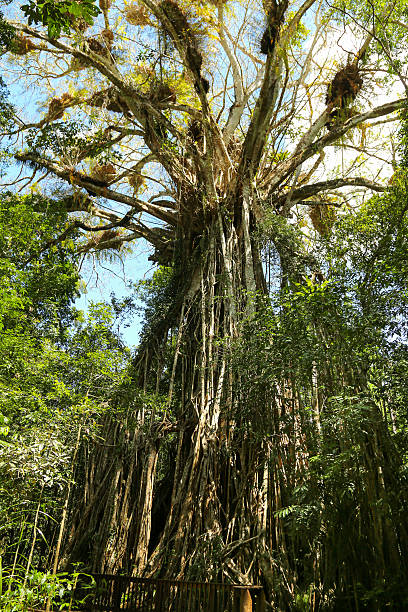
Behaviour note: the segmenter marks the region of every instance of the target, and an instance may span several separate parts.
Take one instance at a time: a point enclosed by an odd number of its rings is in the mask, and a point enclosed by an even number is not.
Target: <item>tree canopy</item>
[[[112,246],[143,236],[156,248],[158,261],[171,262],[180,228],[194,239],[202,235],[207,220],[219,209],[230,209],[246,184],[257,201],[255,216],[260,219],[265,209],[286,217],[309,206],[317,209],[316,217],[329,206],[338,207],[354,193],[381,191],[392,172],[393,155],[384,160],[392,167],[380,171],[378,161],[391,118],[402,107],[405,88],[404,60],[405,46],[404,3],[394,3],[391,10],[379,3],[373,10],[363,3],[215,2],[136,2],[124,6],[102,2],[100,10],[90,3],[30,3],[23,8],[31,24],[45,22],[49,29],[13,21],[17,36],[8,43],[8,73],[36,86],[35,103],[45,110],[16,109],[12,134],[18,150],[17,158],[33,170],[32,183],[46,175],[56,193],[56,206],[69,211],[82,212],[82,229],[89,232],[92,221],[104,226],[108,234],[99,233],[88,240]]]

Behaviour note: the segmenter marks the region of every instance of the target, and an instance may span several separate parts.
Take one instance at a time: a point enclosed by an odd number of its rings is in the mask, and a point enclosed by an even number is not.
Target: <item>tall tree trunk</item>
[[[339,380],[359,394],[355,372],[334,372],[333,366],[312,362],[308,388],[297,382],[295,369],[282,369],[283,374],[262,384],[261,371],[238,372],[232,365],[232,346],[256,317],[266,289],[260,256],[253,239],[254,221],[248,193],[230,214],[215,213],[196,250],[187,235],[180,237],[181,265],[190,281],[175,298],[171,316],[165,315],[139,351],[137,371],[134,376],[135,400],[105,418],[99,439],[83,445],[82,472],[76,476],[82,487],[71,516],[71,528],[65,544],[65,561],[88,560],[92,570],[184,578],[194,578],[265,584],[269,600],[280,609],[289,611],[306,591],[310,610],[323,609],[331,591],[350,609],[358,609],[358,597],[350,594],[350,585],[364,584],[368,587],[387,575],[386,566],[392,567],[397,576],[402,571],[401,541],[406,547],[406,536],[397,533],[387,506],[387,488],[392,489],[392,459],[386,455],[389,444],[381,416],[372,406],[369,427],[362,438],[346,421],[333,430],[328,427],[328,397],[340,392],[332,380]],[[357,490],[351,496],[359,507],[343,506],[351,527],[339,549],[339,521],[328,522],[327,513],[336,494],[329,482],[310,471],[310,460],[328,447],[344,458],[344,467]],[[310,489],[311,478],[316,496],[314,526],[303,532],[284,518],[303,507],[290,508],[302,487]],[[160,377],[167,380],[168,400],[164,409],[146,408],[145,396],[163,386]],[[372,567],[360,567],[352,538],[358,538]],[[360,447],[364,467],[357,468],[352,464],[356,445]],[[172,347],[172,358],[163,372],[163,346]],[[326,342],[320,323],[316,325],[316,336]],[[385,508],[382,514],[373,510],[381,502]],[[171,326],[176,328],[172,341],[168,339]],[[257,394],[255,402],[249,401],[254,388]]]

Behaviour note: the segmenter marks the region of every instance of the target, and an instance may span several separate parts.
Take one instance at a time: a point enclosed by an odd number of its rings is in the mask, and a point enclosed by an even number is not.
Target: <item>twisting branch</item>
[[[386,187],[368,180],[361,177],[353,177],[348,178],[342,178],[324,181],[308,185],[305,185],[297,189],[292,192],[291,201],[292,204],[296,204],[300,200],[304,200],[321,192],[346,186],[355,187],[363,187],[378,192],[382,192],[386,191]],[[278,204],[282,200],[286,200],[286,194],[277,200]]]
[[[390,114],[403,108],[408,103],[408,98],[402,98],[402,99],[387,103],[365,113],[359,114],[351,118],[344,123],[333,127],[328,134],[318,139],[299,151],[299,146],[293,155],[287,160],[277,165],[270,176],[269,185],[269,192],[271,193],[293,173],[297,167],[336,141],[352,129],[360,124],[372,119]],[[325,116],[327,120],[328,113],[326,109],[318,121],[322,123],[320,130],[323,126]]]

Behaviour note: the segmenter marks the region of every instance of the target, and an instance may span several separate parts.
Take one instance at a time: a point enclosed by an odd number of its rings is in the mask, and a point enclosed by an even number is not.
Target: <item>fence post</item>
[[[257,596],[256,602],[256,612],[265,612],[266,608],[266,600],[265,593],[263,589],[261,589]]]
[[[122,576],[118,576],[113,578],[113,583],[112,602],[113,609],[115,612],[119,612],[121,607],[121,600],[123,588],[122,581]]]
[[[252,600],[249,589],[243,589],[241,590],[240,603],[240,612],[252,612]]]
[[[214,584],[210,584],[209,587],[209,595],[208,608],[208,612],[216,612],[215,604],[216,588]]]

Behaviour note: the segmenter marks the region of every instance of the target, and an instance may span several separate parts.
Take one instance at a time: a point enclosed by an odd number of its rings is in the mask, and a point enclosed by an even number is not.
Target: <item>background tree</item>
[[[370,386],[371,358],[353,342],[355,311],[366,317],[363,305],[348,309],[348,299],[355,300],[352,287],[340,293],[345,308],[336,313],[336,291],[330,283],[331,261],[314,247],[319,234],[329,235],[335,220],[374,192],[383,192],[396,159],[384,151],[384,135],[407,100],[394,90],[405,92],[405,6],[367,3],[271,2],[141,0],[125,6],[100,1],[101,14],[89,29],[89,20],[67,7],[71,31],[56,39],[55,32],[14,20],[17,35],[8,47],[13,58],[7,69],[47,89],[46,113],[32,120],[14,114],[15,127],[7,133],[21,147],[15,156],[32,175],[17,179],[22,186],[47,177],[48,190],[54,189],[51,209],[69,212],[73,220],[60,235],[61,242],[77,229],[84,232],[77,248],[91,254],[144,237],[154,248],[153,260],[165,266],[148,295],[153,314],[148,319],[129,388],[135,388],[131,403],[126,384],[118,395],[117,408],[123,415],[104,419],[104,444],[89,451],[80,480],[83,486],[67,532],[64,553],[67,561],[86,560],[94,570],[174,575],[222,577],[241,582],[264,580],[274,605],[291,609],[294,600],[313,609],[335,605],[379,607],[385,579],[404,575],[407,539],[392,496],[402,482],[385,423]],[[272,315],[288,348],[294,338],[309,351],[286,353],[280,371],[263,387],[254,404],[248,401],[243,373],[232,368],[236,342],[264,309],[265,294],[279,286],[283,301]],[[299,489],[309,486],[309,477],[320,495],[316,511],[309,516],[315,538],[302,538],[283,521],[292,501],[305,503]],[[360,546],[370,552],[359,565],[352,538],[340,542],[337,519],[344,501]],[[265,278],[260,237],[266,231],[268,260],[277,262]],[[277,352],[281,336],[266,325],[267,346]],[[254,376],[270,371],[263,361],[255,364]],[[336,491],[342,472],[341,491],[354,490],[345,501]],[[324,471],[311,470],[323,452]],[[154,398],[161,391],[167,398],[165,406]],[[345,469],[357,458],[358,471]],[[330,550],[342,550],[336,562]],[[45,21],[34,11],[33,21]],[[339,406],[345,406],[346,426]]]
[[[79,312],[71,305],[78,294],[78,274],[72,240],[44,251],[43,246],[60,235],[66,224],[66,213],[34,212],[33,208],[47,210],[50,202],[40,196],[23,196],[7,193],[1,197],[0,216],[0,243],[1,247],[0,272],[1,293],[0,310],[0,393],[1,401],[0,424],[0,480],[1,494],[0,517],[0,554],[4,568],[24,568],[25,582],[33,565],[49,561],[52,541],[57,532],[63,503],[72,478],[72,459],[81,432],[84,439],[97,435],[96,421],[107,407],[107,398],[123,379],[128,353],[111,329],[114,320],[113,309],[102,305],[92,307],[87,321],[81,320]]]

